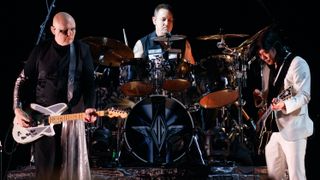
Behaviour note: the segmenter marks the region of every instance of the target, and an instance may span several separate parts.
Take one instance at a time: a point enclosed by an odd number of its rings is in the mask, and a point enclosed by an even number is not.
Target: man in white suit
[[[313,121],[309,118],[308,111],[308,104],[310,100],[310,95],[311,79],[309,66],[303,58],[292,53],[286,45],[284,45],[285,42],[281,35],[278,26],[271,26],[260,34],[255,43],[255,51],[264,64],[262,78],[262,91],[255,89],[253,94],[256,106],[261,106],[266,103],[271,109],[271,116],[275,125],[270,125],[273,132],[265,148],[265,154],[269,178],[277,180],[283,179],[287,172],[290,180],[302,180],[306,179],[305,166],[305,156],[306,152],[307,138],[313,134]],[[278,94],[291,87],[292,96],[289,98],[277,98]]]

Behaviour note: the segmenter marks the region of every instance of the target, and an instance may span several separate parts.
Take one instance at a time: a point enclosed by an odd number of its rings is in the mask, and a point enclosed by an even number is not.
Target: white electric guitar
[[[58,103],[48,107],[44,107],[33,102],[30,106],[32,110],[37,111],[46,116],[48,116],[47,120],[46,118],[47,123],[32,127],[25,128],[19,125],[14,122],[12,133],[14,140],[18,143],[22,144],[26,144],[36,140],[43,136],[54,136],[55,134],[53,127],[55,124],[59,124],[64,121],[73,120],[83,120],[84,113],[65,114],[61,115],[64,111],[68,109],[67,105],[64,103]],[[107,116],[111,118],[115,117],[124,118],[128,115],[126,111],[118,110],[114,108],[109,108],[109,109],[101,111],[96,112],[99,117],[103,116]]]

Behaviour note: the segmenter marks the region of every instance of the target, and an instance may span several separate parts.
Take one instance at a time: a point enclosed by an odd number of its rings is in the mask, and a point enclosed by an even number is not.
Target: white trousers
[[[307,139],[302,139],[295,141],[287,141],[281,136],[279,132],[274,132],[271,136],[270,140],[265,148],[265,153],[268,172],[268,176],[272,179],[276,180],[280,180],[285,179],[286,170],[288,170],[289,178],[291,180],[306,180],[305,167],[305,158]]]

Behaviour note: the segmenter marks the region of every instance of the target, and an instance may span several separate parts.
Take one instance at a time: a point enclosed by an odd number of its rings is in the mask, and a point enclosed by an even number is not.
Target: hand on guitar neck
[[[281,110],[285,110],[286,109],[285,104],[282,99],[276,98],[275,98],[272,100],[271,109],[277,111]]]

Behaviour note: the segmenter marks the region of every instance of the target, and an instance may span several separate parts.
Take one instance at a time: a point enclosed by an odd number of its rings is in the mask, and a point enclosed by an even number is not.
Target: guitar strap
[[[75,73],[76,67],[76,58],[74,45],[73,42],[70,46],[70,57],[68,78],[68,101],[70,102],[73,96],[74,86]]]
[[[270,68],[270,72],[269,85],[268,101],[268,104],[270,104],[273,98],[278,96],[278,95],[283,89],[284,80],[291,63],[295,55],[289,52],[287,56],[285,57],[283,62],[279,69],[279,71],[277,71],[273,68]],[[275,122],[276,121],[272,121],[272,130],[273,132],[277,132],[279,131]],[[277,75],[277,76],[274,75],[278,74]]]

